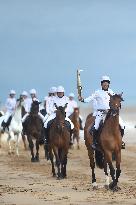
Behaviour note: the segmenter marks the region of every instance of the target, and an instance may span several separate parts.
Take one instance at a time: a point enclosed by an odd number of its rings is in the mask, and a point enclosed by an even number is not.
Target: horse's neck
[[[105,124],[107,124],[109,129],[113,132],[117,131],[119,128],[119,115],[115,115],[117,116],[109,116],[107,120],[106,118]]]
[[[22,119],[22,112],[21,107],[20,107],[16,108],[16,109],[13,116],[14,120],[16,120],[17,121]]]

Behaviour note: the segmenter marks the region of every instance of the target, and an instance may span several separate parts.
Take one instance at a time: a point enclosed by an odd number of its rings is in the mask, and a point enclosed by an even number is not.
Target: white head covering
[[[16,94],[15,90],[10,90],[10,94]]]
[[[57,92],[65,92],[64,87],[62,86],[58,86],[57,88]]]
[[[23,91],[22,94],[24,96],[28,96],[28,93],[25,91]]]
[[[53,93],[52,94],[56,92],[57,90],[57,88],[53,86],[53,87],[50,88],[49,93]]]
[[[74,98],[75,97],[74,93],[70,93],[69,96],[69,97],[73,97]]]
[[[110,83],[110,79],[109,76],[102,76],[101,81],[109,81]]]
[[[34,89],[32,89],[28,92],[30,92],[30,94],[36,94],[36,90]]]

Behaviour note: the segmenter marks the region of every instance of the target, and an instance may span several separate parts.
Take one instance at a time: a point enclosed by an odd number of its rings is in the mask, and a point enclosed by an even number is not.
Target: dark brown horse
[[[39,102],[35,101],[34,100],[31,106],[31,110],[30,113],[25,122],[24,128],[25,130],[25,132],[27,136],[27,138],[31,152],[31,157],[32,155],[31,161],[34,162],[38,162],[39,160],[39,146],[41,138],[43,135],[43,123],[38,114],[39,110]],[[34,144],[33,140],[37,141],[35,142],[36,150],[36,155],[34,152]]]
[[[96,150],[95,153],[91,146],[93,139],[94,138],[90,135],[89,131],[94,122],[95,118],[91,114],[87,117],[84,130],[84,134],[85,144],[87,148],[90,161],[90,166],[92,170],[92,184],[94,189],[98,188],[97,183],[96,185],[95,168],[95,162],[96,160],[96,165],[100,168],[104,168],[105,175],[106,179],[106,183],[105,184],[106,188],[109,188],[114,191],[117,191],[118,189],[117,185],[118,181],[121,171],[120,165],[121,161],[121,147],[122,139],[120,130],[119,125],[119,112],[121,105],[122,98],[121,95],[116,94],[110,97],[110,107],[100,133],[98,141],[100,151]],[[112,181],[109,185],[109,180],[107,168],[107,164],[109,166],[111,178],[112,178]],[[116,165],[116,171],[114,168],[112,161],[112,156],[114,152]],[[95,155],[95,161],[94,158],[94,153]]]
[[[65,109],[67,105],[66,103],[65,107],[59,106],[58,108],[55,104],[57,110],[56,111],[56,116],[51,125],[50,124],[49,135],[49,153],[52,166],[52,170],[53,176],[56,176],[54,164],[54,160],[53,159],[55,155],[57,170],[57,178],[60,179],[64,178],[66,177],[66,173],[67,157],[69,147],[70,139],[70,133],[67,127],[65,120]]]
[[[80,130],[80,125],[79,112],[79,108],[74,108],[74,112],[71,114],[69,118],[70,118],[74,125],[73,133],[72,137],[73,135],[73,144],[76,139],[77,142],[77,149],[81,148],[79,146],[79,142],[80,136],[79,138]]]

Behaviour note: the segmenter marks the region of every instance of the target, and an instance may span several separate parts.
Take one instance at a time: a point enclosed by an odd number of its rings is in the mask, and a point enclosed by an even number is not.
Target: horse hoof
[[[107,190],[109,190],[109,185],[104,185],[104,188]]]
[[[40,162],[39,157],[35,157],[35,162],[39,162],[39,160]]]
[[[31,158],[31,162],[36,162],[35,159],[36,158]]]
[[[121,190],[121,188],[117,186],[115,186],[114,188],[113,186],[113,190],[112,188],[113,192],[117,192],[117,191]]]
[[[98,190],[98,186],[93,186],[93,190]]]

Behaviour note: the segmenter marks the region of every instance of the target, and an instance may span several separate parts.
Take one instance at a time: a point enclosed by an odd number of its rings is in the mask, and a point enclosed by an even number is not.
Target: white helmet
[[[102,76],[101,81],[101,82],[104,81],[109,81],[110,83],[110,79],[109,76]]]
[[[10,94],[14,94],[15,95],[16,94],[15,90],[10,90]]]
[[[74,93],[70,93],[69,96],[69,97],[73,97],[74,98],[75,97]]]
[[[65,92],[64,87],[62,86],[58,86],[57,88],[57,92]]]
[[[49,93],[53,93],[52,94],[56,92],[57,90],[57,88],[55,87],[51,87],[49,91]]]
[[[22,94],[24,96],[28,96],[28,93],[25,91],[23,91]]]
[[[45,96],[44,99],[45,102],[48,98],[48,96]]]
[[[30,94],[36,94],[36,90],[34,89],[32,89],[28,92],[30,92]]]

